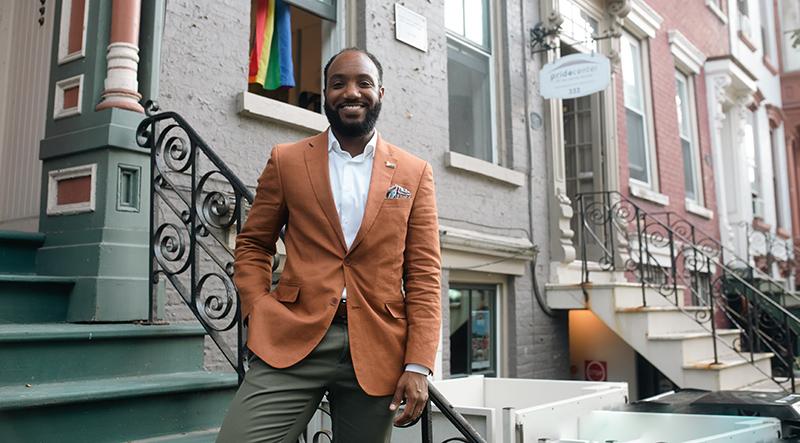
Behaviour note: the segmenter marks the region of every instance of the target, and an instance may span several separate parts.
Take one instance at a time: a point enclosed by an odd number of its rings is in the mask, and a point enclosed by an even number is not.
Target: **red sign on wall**
[[[593,360],[585,360],[584,371],[586,381],[607,381],[608,377],[607,362],[603,361]]]

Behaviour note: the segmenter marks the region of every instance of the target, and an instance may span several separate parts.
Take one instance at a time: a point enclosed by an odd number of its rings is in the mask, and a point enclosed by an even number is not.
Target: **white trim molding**
[[[639,38],[654,38],[664,19],[653,9],[642,0],[631,0],[631,10],[625,18],[625,27],[630,29],[636,33]]]
[[[240,115],[244,115],[268,120],[272,122],[310,132],[317,133],[325,131],[329,125],[327,118],[323,115],[303,108],[265,97],[249,92],[242,92],[237,97],[237,111]]]
[[[635,197],[646,200],[659,205],[664,206],[669,205],[669,197],[665,195],[650,189],[647,185],[632,179],[629,180],[630,193]]]
[[[689,199],[685,199],[685,207],[686,211],[693,214],[710,220],[713,219],[714,213],[713,211],[699,204],[694,201]]]
[[[525,174],[520,172],[491,163],[480,159],[452,151],[445,152],[445,164],[449,167],[470,172],[477,174],[518,187],[524,185],[525,181]]]
[[[705,0],[705,4],[720,21],[724,24],[728,24],[728,17],[724,13],[719,7],[716,0]]]
[[[53,120],[81,114],[82,110],[83,82],[84,77],[83,73],[57,82],[55,84]],[[78,90],[77,106],[64,109],[64,94],[67,89],[70,89],[77,86]]]
[[[84,15],[81,24],[82,28],[81,33],[81,44],[79,50],[71,53],[67,53],[69,44],[69,40],[71,21],[72,7],[74,0],[63,0],[59,28],[59,36],[58,59],[57,64],[60,65],[85,57],[86,43],[86,34],[88,18],[88,13],[90,6],[90,0],[84,0]]]
[[[46,211],[47,215],[65,215],[82,213],[95,211],[96,201],[97,163],[49,171],[48,176],[47,209]],[[58,183],[64,180],[78,178],[88,176],[91,178],[90,192],[90,197],[89,201],[77,203],[58,205]]]
[[[676,65],[687,74],[699,74],[707,57],[678,30],[673,29],[668,32],[668,39],[671,51],[676,61]]]
[[[529,263],[538,252],[536,246],[526,237],[513,237],[488,234],[476,231],[439,225],[439,230],[442,253],[442,267],[450,269],[470,270],[480,272],[490,272],[509,275],[524,275]]]

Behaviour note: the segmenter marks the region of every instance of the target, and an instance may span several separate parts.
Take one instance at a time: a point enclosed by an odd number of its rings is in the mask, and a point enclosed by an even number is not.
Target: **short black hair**
[[[340,55],[346,52],[358,52],[363,54],[367,56],[376,67],[378,71],[378,86],[382,86],[383,74],[383,69],[381,64],[377,57],[368,51],[357,47],[349,47],[344,49],[343,49],[331,57],[324,67],[324,81],[323,90],[327,88],[327,81],[329,68],[333,61]]]

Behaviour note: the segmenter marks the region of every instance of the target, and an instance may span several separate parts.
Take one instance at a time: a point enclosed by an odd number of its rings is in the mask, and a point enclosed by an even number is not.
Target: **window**
[[[676,71],[676,105],[678,118],[679,136],[681,144],[684,170],[685,198],[699,204],[702,204],[701,174],[699,161],[700,157],[696,135],[696,127],[693,83],[690,78],[680,71]]]
[[[737,0],[737,5],[739,24],[739,30],[742,35],[749,39],[752,39],[752,32],[749,14],[749,0]]]
[[[621,55],[624,90],[624,99],[626,119],[629,171],[631,178],[651,188],[655,188],[653,173],[653,157],[650,144],[649,119],[647,110],[649,106],[646,90],[643,62],[645,58],[644,44],[628,33],[624,33],[621,42],[622,46]]]
[[[449,289],[450,323],[450,371],[453,376],[465,376],[475,374],[483,374],[489,376],[497,376],[497,286],[451,284]]]
[[[761,18],[760,19],[760,26],[762,46],[763,55],[766,60],[771,63],[775,63],[774,57],[775,51],[775,41],[773,31],[773,26],[771,26],[772,20],[772,13],[771,2],[763,1],[759,2]]]
[[[451,150],[487,161],[495,163],[497,159],[494,143],[493,118],[494,112],[493,98],[491,29],[490,24],[490,10],[488,0],[445,0],[445,24],[447,31],[449,130]]]
[[[564,20],[561,26],[560,34],[562,38],[576,48],[586,52],[599,50],[598,41],[592,39],[598,35],[598,21],[585,12],[574,0],[559,0],[559,12]]]
[[[784,188],[781,184],[781,179],[782,175],[780,171],[787,166],[781,153],[781,145],[779,142],[777,131],[770,129],[770,141],[773,166],[772,182],[773,190],[773,200],[775,211],[775,226],[779,228],[785,228],[784,219],[784,208],[782,204],[782,196]]]
[[[783,68],[785,72],[800,70],[800,3],[796,0],[780,0],[780,12],[781,28],[783,63]]]
[[[337,0],[251,0],[251,30],[248,87],[249,92],[304,108],[318,113],[322,111],[323,65],[334,52],[336,37],[334,31],[337,14]]]
[[[764,218],[764,207],[761,186],[759,162],[757,151],[757,144],[756,135],[754,127],[755,121],[755,114],[748,110],[743,129],[743,142],[745,150],[745,158],[747,163],[748,179],[750,186],[753,216]]]

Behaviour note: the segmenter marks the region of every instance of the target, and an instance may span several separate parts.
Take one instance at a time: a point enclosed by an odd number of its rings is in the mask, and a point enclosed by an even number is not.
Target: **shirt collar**
[[[373,158],[374,156],[377,142],[378,132],[376,129],[368,142],[362,154],[354,158],[358,158],[362,156],[366,159]],[[328,152],[333,151],[339,154],[345,154],[349,157],[351,155],[342,149],[331,128],[328,128]]]

